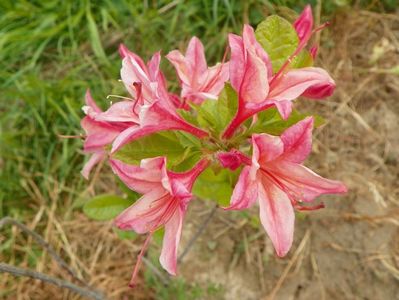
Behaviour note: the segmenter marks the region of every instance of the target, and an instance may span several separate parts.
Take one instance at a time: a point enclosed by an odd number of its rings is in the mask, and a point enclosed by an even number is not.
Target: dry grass
[[[329,197],[325,210],[304,215],[297,220],[296,240],[293,249],[287,259],[281,260],[275,257],[270,243],[261,229],[254,228],[249,221],[233,214],[218,212],[214,221],[181,266],[181,276],[205,285],[210,282],[221,284],[226,299],[320,299],[394,299],[399,293],[399,133],[399,76],[388,71],[393,67],[399,66],[399,16],[378,14],[364,11],[348,11],[337,15],[331,28],[322,35],[322,49],[317,63],[329,70],[337,82],[338,87],[334,96],[326,102],[301,102],[296,105],[304,111],[316,111],[329,122],[315,134],[314,153],[308,164],[320,174],[345,181],[351,190],[345,198]],[[111,224],[89,221],[81,214],[75,212],[71,221],[64,221],[63,214],[56,205],[62,200],[56,183],[48,189],[52,191],[52,206],[47,207],[33,181],[26,180],[24,185],[39,208],[36,215],[27,224],[31,229],[43,232],[45,237],[85,280],[114,299],[150,299],[153,293],[143,285],[133,291],[127,287],[132,265],[142,241],[131,242],[119,240],[111,229]],[[74,294],[25,278],[15,280],[8,275],[1,275],[0,286],[14,291],[7,299],[78,299]],[[27,268],[34,244],[14,228],[9,232],[14,238],[9,262]],[[69,278],[45,253],[38,257],[37,270],[60,277]],[[198,217],[188,219],[183,238],[183,245],[193,232]],[[189,212],[197,217],[207,204],[196,203]],[[97,181],[96,189],[109,189],[107,177]],[[93,192],[94,186],[90,184],[86,193]]]

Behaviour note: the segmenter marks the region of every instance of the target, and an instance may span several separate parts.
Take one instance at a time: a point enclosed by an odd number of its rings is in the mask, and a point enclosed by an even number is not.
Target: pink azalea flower
[[[230,80],[233,87],[237,91],[239,98],[239,106],[236,115],[224,133],[222,137],[227,138],[231,137],[238,126],[247,119],[255,114],[272,106],[276,106],[281,115],[285,120],[290,115],[292,108],[292,101],[302,95],[311,98],[320,99],[331,95],[335,88],[335,82],[326,71],[320,68],[310,67],[285,71],[286,64],[276,74],[272,75],[271,63],[266,53],[260,46],[255,38],[253,28],[245,24],[242,37],[232,34],[229,35],[229,42],[231,50],[230,71]],[[299,26],[304,22],[299,22],[298,27],[308,28],[304,25]],[[304,34],[303,39],[306,38],[307,30]]]
[[[300,43],[306,45],[312,34],[313,26],[313,19],[312,10],[310,5],[306,5],[306,6],[301,14],[298,18],[294,23],[293,25],[298,35],[298,36]]]
[[[160,52],[155,53],[146,66],[139,56],[131,52],[123,45],[120,45],[120,53],[123,58],[121,72],[121,78],[126,88],[132,96],[133,100],[122,101],[114,104],[105,112],[96,116],[96,120],[111,122],[126,122],[130,124],[124,131],[119,134],[113,143],[111,153],[113,153],[118,150],[127,143],[141,137],[163,130],[182,130],[202,138],[209,135],[208,133],[188,123],[177,113],[176,108],[180,105],[176,96],[168,93],[166,87],[166,82],[164,76],[159,67],[160,63]]]
[[[244,167],[232,195],[231,204],[227,209],[233,209],[237,210],[247,208],[258,201],[260,209],[260,219],[262,224],[272,241],[278,256],[285,256],[292,244],[294,228],[294,208],[306,210],[321,208],[322,204],[315,207],[302,206],[302,203],[312,202],[318,195],[344,193],[348,190],[343,183],[323,178],[301,164],[311,152],[311,136],[313,124],[313,117],[308,117],[289,128],[279,137],[266,134],[253,135],[252,140],[253,151],[252,160],[242,154],[242,160],[249,165]]]
[[[115,223],[120,229],[127,230],[133,230],[140,234],[149,232],[150,234],[145,243],[134,270],[130,285],[134,287],[134,280],[139,268],[140,260],[143,254],[151,236],[154,231],[163,226],[165,227],[165,231],[160,259],[161,266],[172,275],[176,275],[177,254],[178,246],[180,239],[184,216],[189,202],[192,198],[191,190],[195,180],[200,173],[205,169],[208,164],[207,160],[202,160],[189,171],[182,173],[171,172],[166,169],[166,157],[158,157],[142,160],[140,166],[129,165],[114,159],[110,161],[113,170],[127,186],[144,195],[134,204],[125,210],[116,218]]]
[[[171,51],[166,57],[174,66],[181,81],[182,87],[181,97],[195,103],[200,103],[206,99],[217,99],[220,92],[223,88],[225,83],[228,79],[229,74],[228,69],[228,63],[224,63],[218,64],[212,67],[208,68],[204,52],[204,48],[202,42],[196,37],[194,37],[190,40],[185,57],[180,51],[176,50]]]
[[[108,122],[94,120],[97,115],[102,113],[101,109],[97,106],[91,95],[89,90],[87,90],[85,98],[86,106],[82,107],[86,114],[86,115],[81,122],[81,127],[85,130],[86,136],[84,144],[84,152],[93,154],[80,173],[87,179],[88,179],[91,169],[106,156],[105,146],[110,145],[121,132],[127,128],[127,126],[121,123],[117,124],[117,123],[112,124]]]

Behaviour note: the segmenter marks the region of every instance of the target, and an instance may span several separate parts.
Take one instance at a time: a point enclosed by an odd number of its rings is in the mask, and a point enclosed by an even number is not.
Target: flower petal
[[[296,163],[301,163],[307,158],[311,151],[312,147],[312,137],[313,121],[313,117],[307,117],[289,128],[285,130],[281,136],[284,146],[284,153],[282,157],[286,160]]]
[[[228,35],[229,44],[231,51],[231,56],[229,64],[229,71],[230,75],[229,76],[232,87],[237,91],[239,91],[243,76],[244,76],[245,54],[244,46],[242,38],[240,36],[233,34]]]
[[[186,60],[190,67],[191,74],[190,75],[191,79],[191,83],[199,82],[198,81],[199,76],[207,70],[207,64],[205,56],[203,44],[201,42],[196,36],[192,37],[189,43],[188,47],[186,51]]]
[[[245,47],[250,49],[255,52],[255,53],[264,63],[266,65],[268,78],[271,78],[272,74],[272,67],[270,59],[268,55],[263,48],[258,42],[256,39],[255,35],[254,30],[250,25],[246,24],[244,25],[243,34],[243,40]]]
[[[279,157],[283,153],[284,149],[284,145],[280,137],[267,134],[255,134],[252,136],[253,154],[253,164],[255,160],[261,165],[270,161],[274,160]]]
[[[160,262],[162,266],[168,273],[172,275],[176,275],[177,269],[177,253],[181,235],[184,213],[179,207],[173,215],[165,225],[165,232],[163,240],[163,244],[161,253],[160,258]]]
[[[250,50],[245,50],[247,51],[245,64],[243,65],[244,71],[242,79],[240,86],[239,93],[240,99],[246,102],[253,103],[258,103],[264,101],[269,91],[269,87],[267,77],[267,69],[265,65],[262,60],[258,57]]]
[[[93,153],[90,158],[85,164],[82,170],[81,171],[82,176],[86,179],[88,180],[89,179],[89,175],[91,171],[92,168],[103,159],[105,158],[105,154],[107,154],[103,151],[100,151]]]
[[[154,230],[163,225],[167,219],[163,217],[167,212],[168,208],[168,204],[176,205],[177,202],[161,187],[153,189],[147,193],[146,193],[132,205],[126,209],[119,215],[115,218],[114,222],[117,227],[123,230],[133,230],[138,233],[141,234]]]
[[[111,144],[113,141],[123,129],[119,127],[110,125],[110,124],[103,122],[94,121],[91,117],[87,116],[81,120],[81,125],[85,132],[87,136],[84,143],[84,152],[91,152],[101,150],[103,150],[104,146]]]
[[[304,166],[288,161],[279,161],[269,165],[268,168],[273,171],[273,172],[286,187],[293,192],[298,199],[307,202],[313,201],[315,197],[324,194],[339,194],[348,192],[346,186],[341,182],[324,178]]]
[[[154,189],[162,186],[161,181],[163,176],[162,171],[165,166],[165,162],[163,157],[157,157],[159,158],[154,158],[143,160],[140,167],[138,166],[127,164],[121,161],[114,159],[110,159],[110,164],[114,173],[131,189],[136,191],[140,193],[147,193]]]
[[[312,10],[310,5],[306,5],[306,6],[303,11],[299,17],[294,23],[293,25],[298,35],[298,37],[300,41],[300,43],[306,44],[312,34],[313,23],[313,19]]]
[[[181,52],[177,50],[173,50],[166,55],[166,57],[173,65],[174,66],[179,77],[182,82],[188,85],[190,85],[190,71],[185,58]]]
[[[308,95],[313,96],[311,95],[317,96],[320,98],[329,96],[336,86],[333,80],[326,71],[320,68],[308,67],[289,71],[285,74],[277,79],[271,87],[268,99],[277,101],[286,100],[293,100],[302,95],[306,91]],[[325,90],[320,87],[328,87]]]
[[[265,178],[262,178],[259,188],[260,219],[262,224],[269,236],[275,248],[277,255],[281,257],[285,256],[291,247],[293,239],[295,216],[293,208],[290,200],[286,194]]]
[[[109,109],[106,111],[98,114],[94,117],[96,121],[113,122],[128,122],[137,123],[139,122],[138,117],[135,113],[133,109],[136,101],[120,101],[122,102],[117,102],[111,105]]]
[[[230,206],[227,207],[226,210],[240,210],[248,208],[252,206],[256,202],[258,195],[258,184],[256,180],[252,180],[250,174],[251,170],[251,166],[246,166],[242,170],[236,185],[233,192],[230,203]]]
[[[87,89],[85,96],[85,101],[86,105],[90,107],[94,112],[99,113],[103,111],[97,106],[97,105],[92,97],[89,89]]]

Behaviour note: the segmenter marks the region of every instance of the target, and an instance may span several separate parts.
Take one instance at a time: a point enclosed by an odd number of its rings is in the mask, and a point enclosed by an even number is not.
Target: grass
[[[191,1],[104,1],[99,2],[81,1],[17,1],[5,0],[0,2],[0,134],[0,217],[11,215],[23,220],[33,218],[40,206],[49,206],[57,200],[57,214],[62,215],[72,209],[88,185],[79,174],[84,160],[81,150],[82,142],[78,139],[60,139],[58,135],[75,135],[81,132],[79,123],[82,116],[81,108],[85,89],[90,88],[95,98],[105,107],[107,103],[106,96],[110,94],[125,94],[122,85],[118,82],[120,61],[117,51],[119,43],[123,42],[133,51],[147,58],[154,52],[162,49],[163,55],[175,48],[183,49],[192,35],[199,36],[204,43],[209,61],[214,63],[221,58],[226,46],[227,32],[239,32],[244,22],[257,23],[270,13],[274,13],[279,6],[287,6],[299,12],[307,1],[280,0],[266,1],[195,0]],[[322,10],[329,13],[344,6],[345,1],[326,1]],[[376,4],[377,9],[395,9],[395,0],[388,0]],[[40,255],[35,249],[29,255],[29,264],[34,265]],[[173,79],[174,74],[170,66],[163,63],[167,76]],[[362,6],[369,8],[376,1],[360,1]],[[2,241],[2,246],[9,245],[11,240]]]

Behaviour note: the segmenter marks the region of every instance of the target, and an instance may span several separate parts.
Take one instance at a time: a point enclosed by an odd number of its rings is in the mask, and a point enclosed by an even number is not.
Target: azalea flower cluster
[[[245,25],[241,36],[234,34],[228,36],[230,59],[211,67],[207,66],[202,43],[195,36],[191,39],[185,54],[175,49],[165,56],[176,69],[181,87],[180,95],[173,94],[168,91],[166,78],[160,69],[161,54],[157,51],[147,64],[137,55],[121,44],[120,53],[122,59],[121,78],[130,96],[124,100],[113,104],[104,112],[99,108],[88,91],[83,109],[86,115],[81,124],[86,133],[84,151],[92,155],[82,170],[83,176],[88,177],[91,170],[98,162],[107,159],[114,173],[131,189],[143,195],[140,199],[121,213],[114,222],[121,229],[134,231],[141,234],[149,233],[141,252],[132,277],[131,286],[139,270],[140,261],[153,233],[164,226],[163,246],[160,257],[160,264],[172,275],[176,274],[177,255],[184,219],[189,203],[193,200],[192,188],[197,178],[208,168],[220,167],[233,172],[240,172],[226,210],[243,210],[258,202],[261,222],[272,242],[278,256],[287,255],[293,241],[295,210],[321,209],[322,205],[308,206],[303,204],[312,202],[318,195],[345,193],[347,188],[341,182],[323,178],[302,165],[311,151],[314,117],[303,118],[279,135],[258,132],[247,135],[248,129],[258,122],[260,113],[276,108],[283,121],[291,116],[293,101],[300,96],[319,100],[331,95],[335,87],[334,81],[324,69],[313,67],[291,68],[291,64],[306,46],[313,32],[321,28],[314,29],[311,9],[308,5],[293,25],[299,41],[295,50],[285,61],[277,71],[273,71],[273,62],[257,39],[252,26]],[[179,132],[198,140],[200,156],[188,169],[178,172],[169,168],[167,155],[142,159],[140,163],[135,165],[119,159],[116,154],[128,144],[164,131]],[[198,110],[208,101],[219,101],[220,94],[228,84],[237,98],[236,108],[227,125],[219,133],[206,128],[200,128],[199,123],[189,121],[199,116]],[[309,52],[312,58],[316,57],[317,48],[312,47]],[[191,119],[183,116],[190,115]]]

